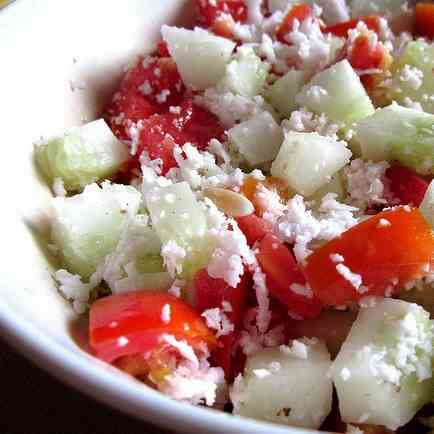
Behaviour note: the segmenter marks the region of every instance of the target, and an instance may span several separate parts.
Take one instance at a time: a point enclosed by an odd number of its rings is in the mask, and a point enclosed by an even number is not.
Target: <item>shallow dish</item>
[[[51,275],[52,267],[43,246],[48,234],[48,215],[51,193],[37,176],[32,162],[32,142],[40,137],[96,117],[122,74],[122,69],[139,54],[151,48],[157,39],[161,25],[181,19],[187,22],[193,11],[187,0],[151,0],[94,1],[20,0],[0,11],[0,110],[2,147],[4,154],[0,180],[2,203],[0,238],[3,242],[0,257],[0,331],[18,350],[61,380],[103,402],[132,415],[176,431],[208,433],[294,434],[314,431],[276,426],[235,417],[216,411],[188,406],[171,400],[91,357],[80,347],[80,336],[70,331],[77,320],[71,308],[56,291]]]

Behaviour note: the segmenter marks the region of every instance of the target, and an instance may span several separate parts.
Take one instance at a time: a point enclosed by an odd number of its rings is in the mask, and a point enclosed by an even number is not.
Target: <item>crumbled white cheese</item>
[[[344,177],[346,181],[348,194],[351,202],[363,210],[374,205],[384,205],[393,200],[388,181],[385,174],[390,165],[385,161],[378,162],[364,161],[361,159],[355,159],[344,170]]]
[[[229,319],[222,309],[218,308],[213,308],[205,310],[200,316],[204,317],[209,328],[216,330],[216,337],[228,335],[234,331],[234,325]]]
[[[294,293],[301,296],[311,299],[313,298],[313,292],[312,290],[308,284],[304,285],[303,285],[296,283],[292,283],[289,289]]]
[[[214,236],[217,244],[207,268],[208,273],[211,277],[224,279],[230,286],[235,288],[240,282],[244,271],[244,265],[252,265],[255,261],[254,255],[251,251],[248,245],[245,237],[238,227],[235,221],[230,221],[233,230],[220,230],[212,229],[209,231],[211,236]]]
[[[334,254],[330,254],[330,258],[332,262],[336,263],[340,263],[344,262],[344,257],[341,255],[336,253]]]
[[[419,69],[408,64],[405,64],[401,70],[399,76],[399,80],[407,84],[410,88],[414,90],[418,90],[422,86],[423,82],[424,75],[423,71]]]
[[[149,81],[147,80],[145,80],[143,84],[138,87],[139,90],[143,95],[148,96],[153,93],[153,89]]]
[[[259,265],[255,262],[251,268],[251,271],[253,271],[253,286],[255,293],[258,305],[256,320],[257,326],[260,333],[265,333],[269,326],[271,319],[271,312],[270,307],[269,292],[266,283],[266,276],[262,271]]]
[[[265,369],[253,369],[253,373],[257,378],[262,379],[267,377],[271,375],[271,373],[269,370]]]
[[[178,245],[175,240],[170,240],[163,245],[161,251],[161,256],[163,257],[164,263],[170,275],[174,277],[182,272],[182,264],[183,260],[186,256],[186,252],[185,249]]]
[[[167,99],[170,94],[171,93],[169,89],[163,89],[157,96],[156,94],[156,99],[157,103],[162,104],[164,104],[167,100]]]
[[[379,221],[377,226],[380,228],[385,227],[391,226],[391,222],[388,220],[384,218],[381,218]]]
[[[318,115],[311,112],[304,108],[299,109],[301,110],[296,110],[291,113],[289,120],[285,120],[281,123],[285,131],[310,132],[316,132],[321,135],[332,137],[337,140],[337,133],[341,127],[334,123],[329,122],[325,114]]]
[[[303,262],[311,252],[312,242],[321,240],[328,241],[335,238],[348,229],[358,223],[358,219],[353,214],[357,209],[341,203],[337,202],[335,194],[330,193],[325,195],[315,216],[312,210],[306,209],[306,205],[302,196],[296,195],[288,201],[287,207],[284,213],[277,221],[275,226],[276,232],[283,240],[294,245],[294,253],[298,262]]]
[[[355,288],[358,292],[363,293],[367,289],[362,286],[362,279],[361,275],[352,272],[348,267],[341,263],[336,265],[336,271]]]
[[[166,324],[170,323],[171,317],[171,309],[170,305],[166,303],[163,307],[162,309],[161,316],[162,321]]]
[[[281,345],[279,348],[282,353],[301,359],[307,359],[308,357],[309,347],[306,343],[299,340],[293,340],[290,346]]]

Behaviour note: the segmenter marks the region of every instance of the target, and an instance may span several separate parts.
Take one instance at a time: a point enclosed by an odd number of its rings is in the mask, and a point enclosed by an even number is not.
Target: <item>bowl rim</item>
[[[114,368],[102,362],[90,355],[86,357],[82,354],[69,350],[59,342],[43,334],[28,321],[10,308],[4,300],[0,299],[0,336],[22,355],[31,360],[39,367],[62,382],[84,394],[119,411],[134,417],[171,430],[183,432],[246,434],[320,434],[315,430],[279,425],[236,416],[212,409],[190,405],[176,401],[151,388],[129,378]],[[0,9],[0,20],[13,15],[23,4],[25,0],[15,0]]]

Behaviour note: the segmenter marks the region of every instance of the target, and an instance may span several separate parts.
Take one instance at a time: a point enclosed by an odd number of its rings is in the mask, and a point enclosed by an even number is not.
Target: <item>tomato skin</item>
[[[212,354],[212,357],[216,365],[222,367],[228,380],[233,378],[232,354],[238,331],[242,323],[246,306],[247,296],[251,282],[250,276],[246,273],[242,276],[241,281],[236,288],[232,288],[222,279],[217,279],[210,277],[206,269],[202,269],[196,273],[193,284],[195,289],[195,306],[198,311],[202,313],[207,309],[216,308],[222,308],[222,302],[225,301],[229,302],[232,308],[232,312],[225,312],[226,316],[234,325],[234,332],[220,337],[218,339],[219,344]]]
[[[246,237],[249,246],[253,246],[255,242],[262,240],[266,234],[274,232],[273,231],[272,225],[268,222],[255,214],[251,214],[246,216],[236,218],[236,221],[240,229]]]
[[[434,4],[430,3],[417,3],[415,9],[415,21],[416,33],[420,36],[430,39],[434,39]]]
[[[366,24],[367,28],[379,34],[380,30],[379,17],[375,15],[371,15],[373,16],[368,16],[357,18],[330,26],[325,27],[322,31],[325,33],[331,33],[336,36],[346,38],[349,30],[356,28],[359,21],[363,21]]]
[[[179,107],[179,113],[172,113],[156,114],[141,123],[140,130],[139,141],[136,156],[137,161],[145,150],[148,152],[150,160],[161,159],[163,164],[162,167],[162,174],[165,175],[169,169],[177,166],[175,158],[173,154],[176,145],[182,145],[187,142],[191,143],[200,150],[204,150],[211,139],[216,137],[221,138],[224,136],[224,129],[216,117],[205,109],[194,104],[192,100],[185,99]]]
[[[401,287],[411,281],[424,275],[423,266],[434,264],[434,236],[433,231],[417,208],[399,207],[384,211],[360,223],[346,231],[341,236],[330,241],[309,256],[304,271],[305,276],[316,296],[325,305],[332,306],[345,305],[358,300],[368,295],[378,295],[383,296],[396,286]],[[336,269],[337,263],[330,258],[332,254],[342,255],[344,259],[343,265],[349,268],[351,272],[361,276],[363,285],[368,289],[362,293],[357,291]],[[381,219],[387,220],[390,224],[382,225]]]
[[[289,249],[273,234],[267,234],[260,243],[256,257],[262,269],[266,276],[266,282],[271,296],[273,296],[289,309],[289,311],[303,318],[313,318],[319,315],[322,309],[321,303],[315,298],[309,298],[303,295],[297,294],[290,290],[290,286],[295,283],[301,285],[306,285],[306,280]]]
[[[100,359],[111,362],[121,357],[139,354],[149,353],[157,349],[160,344],[160,339],[163,334],[173,335],[178,339],[184,339],[193,347],[202,342],[206,342],[211,349],[216,345],[215,337],[198,313],[190,306],[183,301],[169,294],[145,291],[138,291],[125,294],[112,295],[98,300],[91,305],[89,321],[90,345]],[[162,309],[166,304],[170,306],[170,320],[166,324],[162,318]]]
[[[129,128],[131,125],[144,120],[155,114],[166,112],[171,105],[178,105],[181,101],[184,95],[185,89],[173,59],[166,57],[153,58],[144,63],[142,59],[131,69],[126,74],[112,100],[106,108],[106,117],[115,135],[122,140],[130,140]],[[147,96],[140,88],[145,82],[149,83],[151,91]],[[164,102],[156,97],[164,90],[168,90],[170,92]],[[162,47],[158,49],[161,51]]]
[[[416,207],[420,205],[428,188],[429,184],[426,180],[410,169],[402,166],[393,166],[386,170],[386,176],[390,181],[390,187],[393,194],[400,202],[401,205],[410,204]]]
[[[292,31],[294,24],[295,19],[300,23],[307,19],[308,17],[312,15],[312,9],[310,5],[306,4],[297,4],[291,8],[283,20],[276,33],[276,39],[280,41],[286,43],[285,37],[288,33]]]

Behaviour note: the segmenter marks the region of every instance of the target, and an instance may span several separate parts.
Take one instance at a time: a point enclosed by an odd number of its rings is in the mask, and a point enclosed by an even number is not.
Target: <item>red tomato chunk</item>
[[[391,210],[384,211],[358,224],[318,249],[308,257],[304,273],[315,295],[324,304],[330,306],[346,305],[368,295],[390,295],[392,291],[403,287],[406,283],[423,276],[434,262],[434,233],[418,209],[407,207],[399,207]],[[340,261],[335,255],[340,255],[344,260]],[[357,275],[361,280],[357,283]]]
[[[90,345],[100,359],[110,362],[124,356],[149,353],[159,348],[161,336],[165,334],[173,335],[178,339],[184,339],[194,347],[203,342],[208,344],[212,350],[216,342],[213,334],[197,311],[181,300],[168,294],[145,291],[138,291],[125,294],[113,295],[99,299],[91,306],[89,330],[90,334]],[[169,322],[164,320],[162,312],[165,305],[169,305],[170,315]]]

